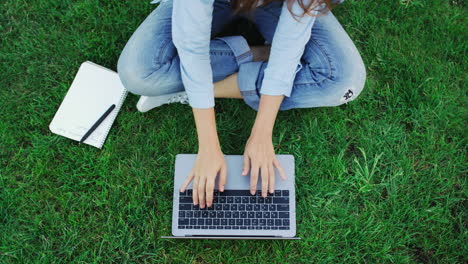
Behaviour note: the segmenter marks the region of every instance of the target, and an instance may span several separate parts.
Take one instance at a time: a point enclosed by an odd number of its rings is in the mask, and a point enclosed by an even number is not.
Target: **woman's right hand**
[[[195,205],[199,204],[200,208],[211,207],[213,202],[213,196],[216,176],[219,173],[218,187],[219,191],[223,192],[226,183],[227,169],[224,155],[219,147],[210,146],[212,147],[200,148],[193,168],[180,189],[181,192],[185,192],[188,185],[193,181],[193,204]]]

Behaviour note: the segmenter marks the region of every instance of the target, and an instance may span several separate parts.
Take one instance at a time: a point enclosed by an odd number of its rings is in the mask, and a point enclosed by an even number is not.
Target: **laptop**
[[[174,181],[172,227],[172,236],[164,236],[161,238],[201,239],[301,239],[296,236],[296,221],[294,175],[294,157],[290,155],[277,155],[277,159],[281,164],[286,174],[287,180],[282,180],[276,168],[275,169],[276,177],[274,194],[270,194],[265,198],[261,196],[261,180],[257,184],[257,191],[255,195],[250,195],[250,174],[246,176],[241,175],[243,164],[243,155],[225,155],[228,170],[227,181],[224,192],[218,192],[217,187],[217,177],[213,199],[212,207],[202,209],[198,206],[193,206],[192,195],[192,182],[188,187],[186,191],[181,194],[180,187],[195,164],[196,154],[180,154],[176,156]]]

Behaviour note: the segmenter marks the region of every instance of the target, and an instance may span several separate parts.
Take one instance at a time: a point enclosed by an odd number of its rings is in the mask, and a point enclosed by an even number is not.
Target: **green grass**
[[[466,5],[460,0],[347,1],[334,11],[362,53],[368,72],[366,88],[358,99],[341,107],[293,110],[279,113],[274,139],[277,152],[293,154],[296,159],[298,236],[303,238],[299,241],[177,241],[160,239],[160,235],[170,235],[174,158],[177,153],[196,153],[196,133],[190,108],[185,105],[169,105],[143,114],[136,111],[137,96],[129,95],[102,150],[87,146],[78,146],[75,142],[51,133],[48,126],[82,62],[90,60],[115,70],[118,57],[130,35],[154,7],[145,1],[50,0],[45,1],[3,0],[0,11],[0,263],[136,262],[225,263],[466,263],[467,250],[466,105]],[[239,100],[217,100],[216,110],[221,143],[225,154],[241,154],[256,113]]]

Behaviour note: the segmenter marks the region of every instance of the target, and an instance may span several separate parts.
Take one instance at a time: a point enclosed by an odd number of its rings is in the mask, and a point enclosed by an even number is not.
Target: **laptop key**
[[[278,212],[271,212],[271,218],[278,218]]]
[[[179,192],[179,196],[187,196],[187,190],[184,192]]]
[[[278,227],[274,226],[273,227],[272,225],[271,230],[278,230]]]
[[[269,211],[276,211],[276,205],[272,204],[270,204],[269,207]]]
[[[255,196],[251,196],[249,199],[250,203],[252,204],[256,203],[256,197]]]
[[[207,211],[202,211],[202,216],[203,218],[207,218],[209,214],[209,212]]]
[[[236,211],[238,208],[237,204],[233,204],[232,203],[231,208],[232,211]]]
[[[228,211],[230,209],[230,205],[228,204],[223,204],[223,211]]]
[[[260,226],[265,226],[266,224],[266,219],[260,219],[259,222]]]
[[[179,229],[185,229],[185,226],[178,226]]]
[[[251,222],[251,220],[249,219],[244,219],[244,225],[250,226]]]
[[[281,230],[288,230],[291,228],[282,226],[278,228]]]
[[[283,225],[285,226],[289,226],[290,224],[290,223],[289,219],[283,219]]]
[[[268,205],[264,204],[265,205],[261,205],[261,210],[264,211],[268,211]]]
[[[239,211],[245,211],[246,207],[246,205],[244,204],[240,204],[239,207]]]
[[[229,230],[233,228],[230,226],[227,226],[223,227],[227,230]]]
[[[204,229],[208,229],[208,226],[203,226],[200,228]]]
[[[231,229],[238,230],[239,228],[239,226],[233,226],[233,228]]]
[[[234,202],[234,198],[232,197],[227,197],[227,203],[229,203],[230,204]]]
[[[270,227],[269,226],[265,226],[264,225],[263,230],[270,230]]]
[[[253,205],[251,204],[247,204],[246,207],[247,212],[248,211],[252,211],[253,209]]]
[[[237,204],[241,203],[241,197],[235,197],[234,202]]]
[[[209,214],[210,219],[211,218],[215,218],[216,216],[216,212],[214,211],[210,211]]]
[[[276,227],[277,226],[281,226],[282,224],[282,223],[281,219],[276,219],[274,220],[275,222]]]
[[[240,217],[244,219],[247,218],[247,212],[243,211],[245,212],[242,212],[240,213]]]
[[[289,190],[283,190],[282,192],[282,196],[289,196]]]
[[[229,219],[229,225],[231,226],[235,225],[235,219]]]
[[[179,219],[178,223],[180,224],[178,225],[189,225],[189,219]]]
[[[254,218],[255,216],[255,212],[248,212],[248,218]]]
[[[282,194],[281,190],[275,190],[274,195],[275,196],[281,196],[281,192]]]
[[[192,228],[197,229],[201,229],[201,227],[199,226],[195,226]]]
[[[261,207],[259,204],[255,204],[254,207],[254,211],[260,211]]]
[[[201,213],[203,212],[200,211],[195,211],[194,214],[195,219],[196,218],[200,218],[201,217]]]
[[[223,204],[224,203],[226,203],[226,197],[220,197],[219,200],[219,202]]]
[[[240,229],[243,230],[247,229],[247,227],[245,226],[241,226]]]
[[[192,210],[192,204],[179,204],[179,210]]]
[[[289,212],[279,212],[279,218],[288,218],[289,220],[290,214],[289,216]]]
[[[204,225],[205,219],[198,219],[197,222],[198,225]]]
[[[216,229],[216,226],[209,226],[209,229]]]
[[[289,211],[289,205],[282,204],[278,204],[277,207],[277,211]]]
[[[262,214],[263,216],[262,212],[256,212],[256,218],[262,218]]]
[[[251,226],[249,226],[248,229],[251,230],[255,229],[255,227]]]
[[[217,226],[217,229],[224,229],[224,227],[222,226]]]
[[[249,197],[242,197],[242,203],[244,204],[245,203],[249,203]]]
[[[226,213],[225,211],[225,218],[231,218],[232,216],[232,212],[231,211],[227,211]]]
[[[272,197],[266,197],[265,199],[265,203],[270,204],[272,203]]]
[[[211,219],[206,219],[205,224],[209,226],[212,225],[212,221],[214,220]]]
[[[243,225],[243,219],[236,219],[236,225],[240,226]]]
[[[289,197],[274,197],[273,200],[274,203],[277,204],[289,204]]]
[[[251,221],[253,226],[257,226],[259,224],[259,220],[257,219],[252,219],[252,221]]]
[[[187,219],[188,218],[192,218],[193,216],[193,211],[187,211],[186,214]]]
[[[221,225],[226,226],[228,224],[228,220],[226,219],[221,219]]]
[[[224,212],[222,211],[218,211],[217,214],[217,218],[224,218]]]
[[[179,211],[179,218],[184,218],[185,216],[185,211]]]
[[[190,220],[190,225],[196,225],[196,222],[197,220],[193,218],[191,219]]]
[[[269,226],[273,226],[274,224],[274,220],[272,219],[267,219],[267,225]]]
[[[270,212],[263,212],[263,218],[270,218]]]
[[[265,198],[261,197],[258,197],[257,202],[257,203],[262,204],[266,203],[265,202]]]
[[[189,203],[189,204],[193,203],[193,201],[192,197],[185,196],[181,196],[179,199],[179,203]]]
[[[213,219],[213,225],[220,225],[220,219]]]
[[[216,211],[222,210],[222,205],[220,204],[215,204],[215,210],[218,210]]]

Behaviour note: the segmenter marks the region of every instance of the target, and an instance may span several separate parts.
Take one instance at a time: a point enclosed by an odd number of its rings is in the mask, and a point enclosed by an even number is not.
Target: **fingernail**
[[[250,190],[251,195],[255,195],[255,191],[254,190]]]
[[[262,192],[262,195],[265,199],[267,195],[267,193],[266,192]]]

